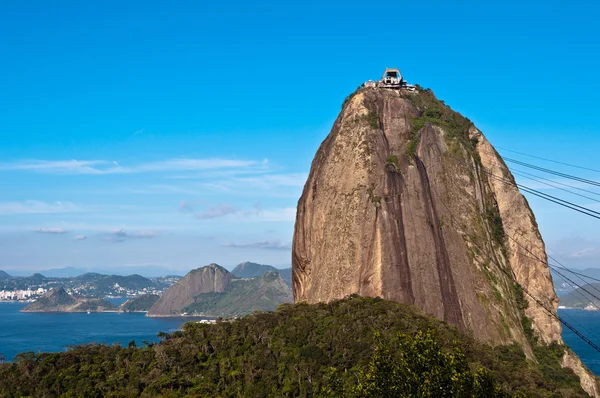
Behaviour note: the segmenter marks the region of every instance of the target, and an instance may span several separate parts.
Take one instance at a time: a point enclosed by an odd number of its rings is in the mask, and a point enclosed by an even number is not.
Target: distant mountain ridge
[[[268,272],[278,272],[287,284],[291,286],[291,267],[282,269],[277,268],[269,265],[265,265],[247,261],[237,265],[231,272],[235,277],[242,278],[248,278],[259,277],[264,275]]]
[[[274,271],[278,271],[278,269],[272,266],[255,263],[246,261],[239,264],[230,272],[236,277],[239,278],[250,278],[264,275],[267,272]]]
[[[585,284],[565,295],[560,298],[559,306],[562,306],[574,308],[586,308],[596,310],[600,309],[600,300],[593,298],[587,292],[600,296],[600,283],[591,283],[589,284]]]
[[[270,271],[259,277],[252,278],[248,280],[232,280],[224,293],[208,293],[197,296],[194,303],[184,308],[184,312],[190,314],[196,314],[206,316],[216,316],[228,318],[243,316],[258,311],[274,311],[281,303],[291,303],[293,299],[291,288],[283,279],[279,273],[275,271]]]
[[[181,314],[183,309],[194,302],[194,298],[200,294],[205,293],[222,293],[234,276],[224,268],[214,263],[207,266],[192,270],[166,291],[156,303],[152,306],[148,312],[148,316],[176,316]]]
[[[0,270],[0,279],[9,279],[13,277],[4,271]]]
[[[244,315],[256,311],[267,311],[274,310],[279,304],[292,301],[291,287],[286,283],[277,270],[264,273],[260,276],[241,279],[236,277],[224,268],[216,264],[210,265],[193,270],[172,286],[148,311],[148,316],[179,316],[183,314],[192,315],[231,317]],[[270,269],[268,266],[246,264],[238,269],[239,274],[247,275]]]

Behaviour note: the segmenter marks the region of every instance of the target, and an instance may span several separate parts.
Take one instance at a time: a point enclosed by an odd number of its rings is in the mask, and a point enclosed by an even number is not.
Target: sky
[[[229,268],[246,260],[283,267],[289,266],[296,205],[316,150],[329,131],[345,97],[366,80],[379,78],[385,67],[399,67],[408,82],[432,88],[438,97],[473,121],[497,147],[599,169],[600,125],[597,110],[600,76],[598,4],[587,1],[502,2],[492,5],[477,2],[394,2],[391,7],[356,1],[230,1],[226,2],[166,1],[24,1],[0,1],[0,269],[16,275],[52,268],[73,267],[89,270],[134,270],[142,274],[157,269],[180,273],[214,262]],[[549,251],[573,267],[600,266],[600,241],[596,220],[529,197]],[[512,153],[515,158],[598,180],[599,173],[564,167]],[[561,195],[599,210],[597,201]]]

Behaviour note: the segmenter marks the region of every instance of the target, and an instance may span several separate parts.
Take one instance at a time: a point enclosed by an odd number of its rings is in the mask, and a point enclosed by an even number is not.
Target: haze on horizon
[[[213,262],[230,268],[245,260],[282,267],[289,267],[296,205],[318,144],[326,137],[345,97],[367,79],[378,79],[385,66],[399,67],[408,81],[432,88],[438,97],[475,123],[495,146],[508,149],[598,169],[597,151],[600,146],[600,125],[595,94],[600,91],[597,16],[599,4],[547,2],[457,5],[439,1],[399,6],[390,23],[382,23],[381,5],[352,1],[285,3],[268,1],[257,4],[235,1],[223,5],[182,2],[176,7],[167,2],[117,3],[63,1],[54,3],[32,2],[0,3],[0,35],[4,38],[0,103],[0,270],[21,275],[47,269],[70,267],[89,270],[128,269],[147,270],[159,269],[178,274]],[[595,220],[527,195],[550,253],[572,268],[600,267],[600,245]],[[552,165],[511,153],[513,157],[599,181],[599,173]],[[566,196],[557,190],[522,179],[524,184],[598,210],[600,203]]]

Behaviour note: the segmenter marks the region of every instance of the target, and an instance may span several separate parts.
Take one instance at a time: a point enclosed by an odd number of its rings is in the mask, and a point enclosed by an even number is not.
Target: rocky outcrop
[[[194,298],[203,293],[223,293],[233,278],[232,274],[224,268],[216,264],[210,264],[210,265],[193,270],[168,289],[150,309],[147,314],[149,316],[177,316],[182,314],[184,308],[194,303]]]
[[[63,287],[48,290],[44,295],[34,302],[21,310],[21,312],[96,312],[111,311],[117,308],[107,301],[99,298],[76,298],[67,293]]]
[[[321,145],[313,161],[309,176],[298,204],[292,255],[292,278],[295,301],[325,302],[352,294],[380,297],[413,305],[463,330],[471,331],[480,340],[494,344],[520,343],[529,358],[534,358],[526,316],[530,318],[534,333],[545,343],[560,341],[561,325],[547,312],[556,310],[557,300],[547,266],[544,246],[534,216],[525,199],[514,185],[510,173],[491,145],[469,120],[454,112],[426,89],[414,93],[381,89],[362,89],[347,100],[329,135]],[[540,301],[535,303],[515,282]]]
[[[245,315],[260,311],[274,311],[281,303],[291,303],[293,299],[291,287],[287,284],[279,273],[275,271],[270,271],[259,277],[248,279],[233,279],[224,293],[207,293],[196,296],[193,303],[184,309],[185,313],[202,316],[231,318]]]

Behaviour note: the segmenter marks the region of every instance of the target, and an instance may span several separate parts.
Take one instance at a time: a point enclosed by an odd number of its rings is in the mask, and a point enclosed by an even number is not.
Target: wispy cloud
[[[246,243],[228,243],[222,246],[224,247],[231,248],[251,248],[271,250],[291,250],[291,243],[283,243],[279,241],[267,240],[263,241],[252,242]]]
[[[210,206],[205,210],[200,213],[195,214],[195,217],[201,219],[209,219],[223,217],[232,214],[234,214],[238,211],[234,207],[230,205],[225,203],[226,204],[221,204],[214,206]]]
[[[190,207],[188,203],[184,201],[184,207],[188,213],[193,214],[194,218],[205,220],[217,218],[222,218],[226,217],[227,220],[238,222],[270,222],[295,221],[296,208],[279,208],[263,209],[259,203],[255,203],[251,208],[243,208],[235,207],[229,204],[225,203],[214,205],[210,205],[201,212],[193,213],[193,208]],[[180,211],[182,206],[180,203]]]
[[[293,173],[289,174],[267,174],[258,176],[238,178],[234,181],[238,183],[243,183],[257,187],[269,189],[276,187],[303,187],[307,178],[307,174],[303,173]]]
[[[41,160],[27,160],[10,163],[0,163],[0,170],[27,171],[31,172],[55,174],[90,175],[129,174],[155,172],[172,172],[210,170],[257,166],[267,164],[267,160],[262,161],[214,158],[203,159],[189,158],[178,158],[161,161],[127,165],[125,162],[108,160],[61,160],[57,161]]]
[[[592,247],[588,247],[580,250],[577,250],[573,252],[567,254],[567,257],[576,258],[580,259],[583,258],[596,258],[600,255],[597,249]]]
[[[68,232],[68,231],[62,228],[38,228],[38,229],[34,231],[38,233],[53,234],[64,234]]]
[[[73,238],[72,240],[76,241],[80,241],[88,239],[87,238],[87,236],[83,235],[78,235],[74,237]]]
[[[58,202],[50,203],[33,200],[29,200],[22,202],[0,202],[0,215],[29,214],[39,214],[64,213],[82,211],[82,208],[71,202]]]
[[[110,235],[117,238],[122,239],[130,238],[135,239],[154,238],[160,235],[155,231],[148,230],[133,232],[127,232],[122,229],[118,229],[110,233]]]
[[[180,203],[179,207],[179,211],[183,213],[193,213],[194,211],[192,204],[188,201],[184,200]]]
[[[154,238],[160,235],[155,231],[149,230],[145,230],[132,232],[128,232],[122,229],[116,229],[111,232],[104,237],[105,241],[117,243],[122,243],[128,240],[135,239],[145,239]]]

